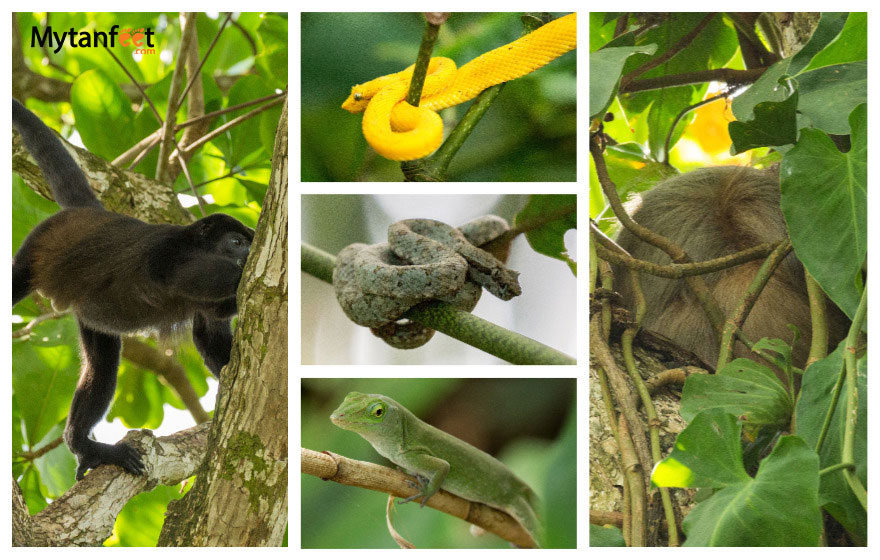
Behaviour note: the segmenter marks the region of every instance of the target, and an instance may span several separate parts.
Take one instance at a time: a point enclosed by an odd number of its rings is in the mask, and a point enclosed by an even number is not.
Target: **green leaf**
[[[765,101],[756,105],[753,110],[755,117],[752,121],[734,121],[728,124],[728,129],[733,145],[733,153],[737,154],[755,148],[768,146],[779,146],[796,143],[797,137],[797,119],[798,93],[796,90],[789,98],[780,102]]]
[[[634,193],[638,193],[648,190],[663,180],[677,174],[674,168],[655,161],[642,151],[641,146],[636,143],[628,143],[607,147],[605,157],[605,162],[610,176],[614,178],[618,194],[622,200],[626,200]],[[595,217],[605,209],[605,201],[591,160],[591,191],[590,195],[591,217]]]
[[[260,116],[249,119],[230,129],[228,134],[215,139],[214,143],[223,153],[227,167],[231,168],[236,165],[240,165],[245,158],[253,152],[263,147],[260,135]],[[228,106],[234,106],[258,98],[270,95],[275,92],[263,79],[257,76],[245,76],[236,81],[228,96]],[[218,126],[253,110],[252,106],[223,115],[218,122]],[[276,119],[280,116],[280,105],[269,112],[278,111]]]
[[[615,94],[621,75],[621,71],[628,57],[637,53],[652,54],[657,50],[657,45],[642,45],[630,47],[615,47],[603,49],[590,54],[590,96],[589,109],[591,118],[603,112],[609,105]]]
[[[796,410],[796,433],[804,439],[811,449],[815,449],[827,412],[830,408],[832,391],[843,366],[843,358],[846,351],[844,340],[832,354],[810,366],[804,373],[802,389]],[[823,476],[820,481],[819,497],[821,505],[852,535],[863,543],[867,543],[867,515],[861,504],[850,490],[840,470]],[[868,416],[867,401],[867,359],[863,356],[857,363],[857,380],[858,402],[854,451],[856,465],[856,475],[867,487],[867,420]],[[845,423],[846,399],[842,393],[836,406],[827,435],[819,452],[821,468],[832,466],[840,462]]]
[[[665,88],[659,91],[648,92],[654,99],[648,112],[648,143],[651,155],[656,160],[661,161],[667,158],[664,149],[668,131],[674,120],[682,109],[698,101],[704,88],[696,88],[692,86],[681,86],[683,87]],[[695,117],[695,113],[691,112],[680,121],[673,134],[669,144],[670,150],[680,138],[686,127]]]
[[[677,437],[673,451],[655,466],[651,479],[652,484],[662,487],[719,488],[742,483],[751,479],[743,468],[740,441],[740,428],[735,417],[716,408],[699,413]]]
[[[19,407],[26,431],[25,437],[28,447],[33,448],[43,439],[56,424],[66,418],[79,375],[79,361],[77,355],[77,329],[71,317],[45,321],[36,325],[29,337],[14,340],[12,346],[12,359],[15,366],[12,373],[12,385],[15,399]]]
[[[823,289],[842,310],[852,317],[858,305],[860,294],[857,282],[866,253],[867,233],[867,142],[867,105],[861,105],[849,115],[852,129],[852,148],[847,154],[840,153],[827,135],[816,129],[802,129],[798,143],[783,158],[780,171],[782,200],[781,205],[796,254]]]
[[[275,87],[283,89],[287,87],[288,79],[287,69],[288,65],[287,53],[288,37],[288,22],[287,18],[272,14],[264,14],[257,30],[261,49],[260,53],[256,58],[255,62],[264,77]]]
[[[863,61],[867,60],[867,12],[855,12],[849,14],[843,28],[833,41],[829,44],[811,60],[806,70],[850,62]],[[826,14],[822,14],[823,20]]]
[[[181,492],[175,487],[159,485],[150,491],[136,495],[123,507],[116,519],[113,536],[106,541],[104,545],[123,546],[155,546],[158,541],[159,535],[164,522],[168,504],[172,501],[181,497]]]
[[[791,366],[792,360],[791,358],[792,346],[797,339],[790,344],[780,339],[763,338],[753,345],[752,349],[756,351],[759,350],[769,350],[779,355],[787,366]],[[799,336],[800,334],[794,327],[794,325],[788,324],[789,328],[796,331]]]
[[[788,424],[793,408],[792,399],[773,371],[765,366],[744,358],[740,358],[727,363],[716,375],[692,375],[687,378],[682,395],[681,416],[689,421],[703,411],[718,410],[732,414],[740,420],[750,425],[783,427]]]
[[[792,74],[796,74],[809,65],[812,58],[836,38],[844,26],[848,17],[848,13],[842,12],[827,12],[821,14],[819,22],[806,45],[791,58],[789,70]]]
[[[780,439],[772,453],[762,462],[755,478],[723,489],[695,507],[684,520],[682,526],[687,536],[684,546],[818,546],[821,532],[821,517],[818,501],[818,457],[798,436],[785,436]]]
[[[600,12],[589,12],[589,52],[593,52],[597,51],[604,46],[613,46],[607,44],[615,40],[613,35],[616,25],[614,22],[607,20],[605,15]],[[623,34],[632,37],[632,33],[627,33]]]
[[[744,92],[733,99],[731,106],[731,110],[738,121],[746,122],[755,119],[753,111],[755,106],[761,102],[770,101],[781,102],[788,98],[792,92],[792,88],[787,86],[786,74],[792,59],[783,59],[770,67]]]
[[[48,504],[43,494],[40,490],[41,486],[40,473],[35,469],[29,467],[18,481],[28,508],[28,512],[33,515],[43,510]]]
[[[126,427],[155,429],[160,426],[164,417],[162,390],[162,386],[154,372],[147,371],[133,365],[125,360],[119,368],[116,396],[106,418],[111,421],[118,416]]]
[[[796,77],[800,96],[798,111],[812,127],[820,129],[830,134],[850,134],[849,115],[859,105],[867,102],[867,62],[855,62],[824,67],[800,74]]]
[[[34,465],[41,474],[41,486],[44,490],[47,498],[55,499],[63,495],[75,482],[75,474],[77,463],[75,456],[70,452],[66,445],[62,443],[34,460]],[[55,440],[63,435],[66,422],[62,421],[53,427],[43,439],[35,445],[37,449],[44,449]]]
[[[117,83],[100,70],[91,70],[78,76],[72,85],[70,95],[77,128],[83,143],[89,151],[109,161],[113,159],[139,140],[133,133],[134,114],[131,108],[131,103]]]
[[[739,47],[736,33],[732,26],[726,24],[723,18],[717,12],[699,34],[682,50],[669,60],[641,75],[636,79],[678,74],[695,70],[727,66]],[[692,31],[709,14],[705,12],[672,12],[662,16],[664,20],[661,25],[654,26],[638,38],[639,44],[657,44],[662,52],[670,48]],[[623,73],[627,73],[649,60],[647,56],[637,56],[627,61]]]
[[[515,216],[514,225],[520,225],[545,216],[558,215],[558,218],[546,223],[538,228],[529,230],[525,234],[530,245],[536,252],[567,263],[576,276],[577,263],[569,257],[564,241],[564,234],[571,229],[577,229],[577,195],[531,195],[525,207]]]
[[[621,530],[616,527],[606,527],[590,524],[589,529],[589,547],[622,547],[626,546]]]

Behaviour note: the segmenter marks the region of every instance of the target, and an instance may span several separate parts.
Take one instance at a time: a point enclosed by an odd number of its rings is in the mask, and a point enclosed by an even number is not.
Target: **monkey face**
[[[215,252],[233,260],[238,267],[243,268],[245,262],[249,253],[250,244],[250,240],[242,234],[238,232],[226,232],[219,240],[215,246]]]
[[[195,232],[198,242],[202,249],[209,252],[232,260],[239,268],[243,267],[249,253],[250,246],[255,232],[231,216],[220,214],[213,214],[194,223],[190,228]]]

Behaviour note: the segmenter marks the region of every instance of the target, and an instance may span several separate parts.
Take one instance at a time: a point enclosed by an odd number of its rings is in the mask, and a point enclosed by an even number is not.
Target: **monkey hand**
[[[76,480],[82,480],[86,472],[101,465],[106,464],[119,466],[131,474],[136,475],[144,475],[145,469],[140,453],[127,443],[118,443],[114,445],[94,442],[86,449],[77,453],[78,463],[76,474]]]
[[[427,219],[414,219],[397,222],[389,227],[388,242],[373,245],[355,244],[348,246],[338,254],[333,280],[339,302],[346,315],[359,325],[370,327],[373,333],[395,348],[407,349],[422,346],[433,336],[434,330],[401,317],[412,307],[424,301],[435,300],[445,301],[468,312],[476,306],[484,287],[499,298],[508,300],[521,293],[517,272],[509,269],[491,254],[479,248],[503,235],[509,228],[505,220],[492,215],[481,217],[457,229],[441,222]]]

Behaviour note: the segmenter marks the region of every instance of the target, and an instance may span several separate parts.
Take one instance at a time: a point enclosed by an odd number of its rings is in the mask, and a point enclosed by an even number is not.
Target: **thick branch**
[[[85,174],[104,207],[115,212],[135,217],[149,223],[163,223],[188,224],[193,221],[192,216],[182,207],[173,191],[169,186],[136,173],[117,168],[86,150],[73,146],[61,138],[63,144]],[[24,148],[19,134],[13,130],[12,157],[12,169],[37,193],[49,200],[53,200],[49,187],[37,165]]]
[[[136,476],[125,473],[120,467],[102,465],[91,472],[62,496],[36,515],[25,519],[27,530],[13,536],[13,544],[17,546],[100,546],[112,533],[116,517],[124,505],[139,493],[151,490],[158,484],[175,485],[194,474],[204,455],[210,422],[171,435],[157,438],[148,430],[132,431],[123,439],[141,451],[147,468],[147,475]],[[21,516],[22,512],[14,512],[14,516]]]

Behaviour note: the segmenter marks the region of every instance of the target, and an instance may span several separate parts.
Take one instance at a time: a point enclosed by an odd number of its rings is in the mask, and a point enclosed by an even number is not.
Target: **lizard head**
[[[364,436],[377,431],[384,425],[386,430],[389,423],[394,423],[398,416],[398,404],[390,398],[381,395],[367,394],[356,392],[350,392],[339,407],[331,414],[330,418],[333,423],[343,429],[355,432]]]

